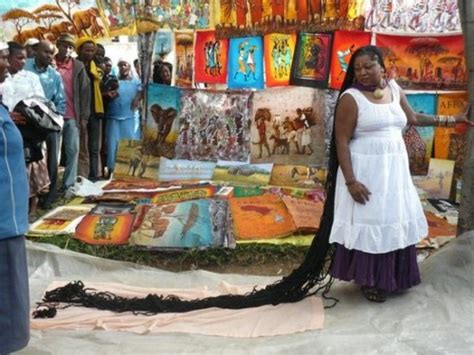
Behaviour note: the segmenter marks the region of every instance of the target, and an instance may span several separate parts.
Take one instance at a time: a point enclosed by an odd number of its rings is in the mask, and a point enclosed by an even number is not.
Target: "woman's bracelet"
[[[455,116],[447,115],[436,115],[438,116],[434,116],[433,123],[435,126],[444,127],[451,127],[455,126],[456,122],[456,118]]]

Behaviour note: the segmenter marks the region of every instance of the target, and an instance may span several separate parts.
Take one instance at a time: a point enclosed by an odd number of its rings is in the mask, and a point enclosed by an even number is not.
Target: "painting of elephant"
[[[173,108],[164,109],[158,104],[153,104],[150,109],[150,111],[154,120],[158,126],[158,132],[156,140],[156,144],[162,144],[170,132],[173,124],[173,122],[177,115],[177,110]]]
[[[44,27],[40,26],[37,27],[33,29],[24,30],[13,38],[15,41],[23,44],[27,40],[30,38],[36,38],[40,40],[41,40],[45,39],[45,35],[48,33],[48,29]]]
[[[78,34],[84,34],[95,37],[101,37],[105,35],[105,32],[102,26],[98,23],[97,19],[101,17],[98,9],[94,7],[90,8],[85,10],[77,11],[72,15],[72,19],[75,27]]]

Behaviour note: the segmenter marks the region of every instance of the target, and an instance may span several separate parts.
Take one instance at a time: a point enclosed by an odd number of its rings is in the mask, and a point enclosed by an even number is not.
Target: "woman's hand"
[[[456,123],[460,123],[469,124],[470,126],[474,126],[474,121],[469,120],[470,113],[471,107],[472,106],[468,105],[464,113],[454,116],[455,120]]]
[[[358,203],[365,205],[366,202],[369,201],[369,196],[371,193],[364,184],[363,184],[358,181],[352,181],[348,186],[348,188],[349,192],[354,200]]]

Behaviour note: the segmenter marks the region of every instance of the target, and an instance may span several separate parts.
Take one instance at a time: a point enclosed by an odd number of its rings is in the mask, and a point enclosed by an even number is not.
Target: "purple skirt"
[[[390,293],[407,289],[420,283],[420,275],[416,255],[416,249],[415,245],[382,254],[373,254],[364,252],[357,250],[350,250],[337,243],[333,262],[331,266],[330,274],[335,278],[346,281],[352,281],[361,286],[375,287]]]

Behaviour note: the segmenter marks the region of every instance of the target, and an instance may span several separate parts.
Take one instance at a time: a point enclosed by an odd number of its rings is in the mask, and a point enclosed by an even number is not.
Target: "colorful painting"
[[[151,154],[146,154],[143,142],[138,140],[120,140],[117,151],[114,173],[113,174],[114,178],[135,178],[139,179],[144,178],[156,179],[158,175],[159,161],[159,157],[156,157]]]
[[[303,87],[288,87],[284,88],[274,88],[254,93],[251,127],[252,144],[251,149],[251,163],[271,163],[285,165],[310,165],[315,166],[323,164],[325,152],[324,133],[324,106],[325,94],[323,90]]]
[[[228,48],[229,44],[227,39],[216,39],[215,31],[200,31],[196,33],[196,38],[194,52],[194,82],[217,84],[225,84],[227,79],[227,62]]]
[[[455,162],[450,160],[432,159],[431,158],[429,166],[427,177],[414,177],[414,184],[426,192],[429,198],[440,198],[449,199],[451,190],[454,167]]]
[[[303,232],[315,232],[319,227],[320,220],[322,215],[324,204],[323,202],[319,202],[311,201],[306,199],[296,198],[289,196],[282,196],[282,200],[287,208],[289,212],[298,231]]]
[[[83,205],[81,206],[64,206],[58,207],[44,216],[43,218],[33,223],[29,228],[28,235],[49,236],[53,235],[74,233],[75,228],[82,218],[84,216],[90,211],[93,206],[87,205]]]
[[[172,181],[195,180],[211,180],[215,166],[215,163],[211,162],[205,162],[175,159],[171,160],[161,156],[160,163],[159,173],[158,177],[160,181]]]
[[[435,132],[434,127],[412,127],[417,131],[412,134],[416,134],[418,138],[411,141],[406,139],[406,135],[404,135],[405,141],[407,144],[407,148],[410,164],[410,170],[412,175],[426,175],[428,170],[429,162],[433,152],[434,132]],[[437,96],[433,94],[407,94],[407,100],[415,112],[431,115],[435,115],[437,110]],[[416,142],[422,143],[417,150],[415,146]]]
[[[67,32],[76,34],[80,36],[88,35],[97,38],[101,38],[107,35],[105,27],[100,18],[100,13],[95,0],[23,0],[19,2],[1,1],[0,8],[0,13],[3,23],[2,29],[4,40],[8,41],[12,40],[23,43],[30,38],[47,39],[54,43],[61,33]]]
[[[265,194],[265,195],[230,199],[230,206],[234,225],[233,229],[237,240],[266,239],[281,237],[287,236],[295,232],[296,228],[292,218],[283,202],[278,196],[271,194]]]
[[[229,46],[228,73],[228,87],[232,89],[245,88],[263,89],[264,85],[263,62],[263,45],[261,37],[244,37],[242,38],[234,38],[230,39]]]
[[[323,168],[305,166],[285,165],[274,165],[272,171],[269,185],[285,187],[293,187],[307,189],[323,189],[326,180],[327,170]]]
[[[250,118],[250,103],[251,93],[235,92],[212,92],[204,90],[183,90],[180,113],[178,118],[180,125],[178,138],[176,142],[176,158],[190,160],[211,161],[224,160],[247,161],[250,153],[250,136],[249,132]]]
[[[368,4],[366,15],[365,27],[367,31],[410,33],[436,33],[461,32],[460,20],[458,12],[457,0],[422,0],[418,1],[398,0],[371,0]]]
[[[448,159],[450,147],[450,138],[451,134],[455,133],[459,135],[465,135],[467,128],[466,124],[457,124],[456,127],[435,127],[435,141],[434,145],[435,149],[434,156],[438,159]],[[461,93],[438,94],[438,106],[437,115],[455,115],[464,113],[468,104],[468,94],[465,92]]]
[[[370,44],[372,34],[367,32],[345,31],[336,31],[334,37],[334,41],[332,49],[331,62],[330,83],[330,87],[334,89],[340,89],[346,73],[350,58],[353,52],[359,48]]]
[[[332,34],[328,33],[305,33],[303,32],[298,34],[298,39],[293,62],[290,83],[292,85],[296,85],[322,88],[326,88],[328,83],[332,43]]]
[[[175,85],[181,87],[187,88],[192,87],[193,73],[194,51],[194,32],[186,31],[174,31],[175,38],[176,54],[176,74]]]
[[[206,186],[202,186],[176,189],[176,188],[155,193],[152,199],[152,203],[156,205],[165,204],[176,203],[191,200],[201,199],[213,197],[216,192],[216,187],[208,185]]]
[[[172,159],[175,155],[175,148],[179,132],[179,121],[177,117],[180,110],[180,104],[181,90],[175,87],[157,84],[149,84],[147,92],[147,116],[146,125],[144,130],[143,155],[147,159],[163,156]]]
[[[267,87],[282,86],[288,86],[290,78],[292,61],[295,50],[296,40],[296,34],[287,34],[273,33],[265,36],[264,39],[264,45],[265,53],[264,58],[265,62],[266,84]]]
[[[462,90],[466,88],[467,82],[467,74],[464,59],[464,44],[462,35],[419,37],[386,35],[376,34],[376,44],[382,51],[388,76],[396,79],[399,85],[404,89],[419,90]]]
[[[212,7],[212,0],[189,0],[185,2],[174,0],[169,1],[155,0],[138,0],[137,9],[137,28],[140,33],[151,32],[163,27],[174,29],[178,28],[183,29],[204,29],[212,27],[211,19]]]
[[[130,213],[121,213],[119,214],[106,214],[102,215],[98,214],[89,214],[84,217],[77,227],[74,237],[86,243],[94,245],[118,245],[127,244],[133,225],[134,215]]]
[[[274,164],[249,164],[242,162],[218,161],[211,179],[216,182],[220,182],[229,183],[235,185],[268,185],[273,165]]]
[[[96,0],[103,22],[110,37],[114,37],[122,35],[125,36],[130,36],[136,34],[135,17],[135,8],[134,3],[126,0]]]
[[[111,191],[115,192],[138,191],[151,191],[159,189],[170,184],[161,182],[157,180],[146,179],[142,178],[115,178],[102,187],[105,192],[109,192]]]
[[[152,63],[152,69],[150,74],[152,82],[157,84],[170,85],[174,84],[174,70],[176,59],[174,55],[175,54],[174,50],[173,33],[171,30],[167,30],[161,29],[155,33],[153,46]]]
[[[144,246],[148,248],[185,248],[208,247],[214,245],[213,231],[212,226],[212,219],[209,212],[209,200],[200,199],[202,200],[189,201],[173,204],[169,204],[157,206],[139,206],[134,230],[130,239],[130,244],[135,245]]]

